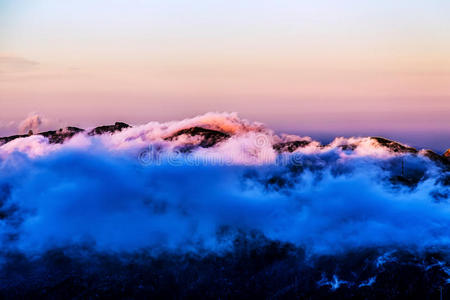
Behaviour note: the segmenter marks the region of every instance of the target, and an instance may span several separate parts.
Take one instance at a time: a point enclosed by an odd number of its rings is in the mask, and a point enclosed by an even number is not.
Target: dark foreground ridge
[[[167,253],[157,256],[148,255],[144,251],[132,254],[121,255],[95,252],[88,249],[53,249],[37,259],[28,258],[20,254],[9,253],[0,271],[0,296],[6,299],[24,299],[28,298],[67,299],[119,298],[134,299],[345,299],[450,299],[450,271],[447,258],[435,252],[416,253],[383,249],[362,249],[339,255],[323,255],[309,259],[302,249],[289,244],[267,240],[255,234],[235,239],[233,251],[220,255],[211,253],[178,255]]]

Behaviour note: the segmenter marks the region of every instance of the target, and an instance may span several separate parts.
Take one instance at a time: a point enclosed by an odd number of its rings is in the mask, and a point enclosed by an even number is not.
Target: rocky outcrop
[[[287,152],[291,153],[298,149],[298,148],[302,148],[308,146],[311,142],[308,140],[299,140],[297,141],[293,141],[277,143],[278,144],[273,145],[273,149],[277,152],[280,153]]]
[[[450,160],[450,149],[446,149],[448,150],[442,155],[449,160]]]
[[[185,135],[193,137],[200,137],[200,143],[193,145],[189,146],[198,146],[204,148],[208,148],[213,146],[229,138],[231,136],[228,134],[220,131],[208,129],[200,127],[190,127],[192,128],[183,129],[176,132],[170,136],[165,138],[165,140],[170,141],[175,140],[181,136]]]
[[[125,123],[121,122],[117,122],[113,125],[110,125],[100,126],[93,129],[87,134],[91,136],[96,135],[101,135],[107,133],[113,134],[114,133],[119,131],[119,132],[126,128],[130,128],[131,126]]]
[[[372,140],[374,140],[380,145],[387,148],[391,151],[397,153],[411,153],[415,154],[418,153],[418,150],[412,147],[406,146],[397,142],[385,138],[379,137],[371,137]]]
[[[62,128],[56,131],[48,131],[39,133],[39,135],[41,135],[48,138],[49,139],[49,143],[56,144],[61,144],[65,141],[71,138],[76,134],[84,131],[85,130],[80,128],[74,127],[67,127],[63,129]]]
[[[18,138],[22,138],[30,136],[30,134],[25,134],[27,135],[16,135],[5,137],[0,137],[0,146],[14,140]]]
[[[419,153],[426,157],[435,162],[444,165],[450,165],[450,156],[449,158],[445,157],[445,154],[441,156],[441,155],[438,154],[431,150],[423,150]]]
[[[74,136],[76,134],[84,131],[85,130],[80,128],[74,127],[67,127],[65,128],[60,128],[59,130],[49,131],[37,133],[37,135],[40,135],[45,137],[49,139],[49,143],[55,144],[59,143],[60,144]],[[0,146],[7,143],[12,141],[18,138],[24,138],[33,135],[32,131],[28,134],[24,135],[15,135],[7,137],[0,137]]]
[[[37,133],[37,134],[48,138],[50,144],[61,144],[72,137],[77,134],[85,131],[86,130],[76,127],[70,126],[65,128],[61,128],[58,130],[54,130]],[[117,122],[113,125],[100,126],[91,130],[88,134],[90,136],[103,134],[108,133],[112,134],[119,131],[132,126],[122,122]],[[7,143],[12,141],[18,138],[25,138],[34,134],[30,130],[30,134],[7,136],[9,137],[0,137],[0,146]]]

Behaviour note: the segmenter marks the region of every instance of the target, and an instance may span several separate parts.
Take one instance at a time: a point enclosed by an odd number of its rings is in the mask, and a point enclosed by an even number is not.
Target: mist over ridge
[[[257,230],[270,239],[293,243],[315,252],[329,253],[361,247],[401,245],[421,249],[428,247],[448,247],[448,228],[450,224],[449,203],[449,163],[447,158],[430,151],[419,150],[379,137],[353,138],[337,138],[327,146],[306,137],[277,135],[262,124],[240,119],[236,114],[220,114],[210,113],[191,119],[160,124],[155,122],[132,127],[122,123],[83,131],[72,127],[53,132],[15,138],[0,146],[3,223],[1,235],[4,246],[27,251],[85,243],[91,244],[101,250],[133,251],[140,248],[169,249],[176,251],[222,251],[229,247],[229,240],[218,238],[217,233],[227,227],[230,240],[238,230]]]

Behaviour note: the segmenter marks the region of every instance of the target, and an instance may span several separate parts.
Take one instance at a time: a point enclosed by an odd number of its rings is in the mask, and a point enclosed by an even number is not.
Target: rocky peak
[[[296,140],[298,141],[294,141],[284,142],[278,143],[273,145],[273,149],[277,151],[278,153],[289,152],[291,153],[295,151],[296,149],[305,147],[311,143],[309,140]]]
[[[22,138],[30,136],[31,135],[28,134],[24,135],[16,135],[5,137],[0,137],[0,146],[9,142],[18,138]]]
[[[450,159],[450,149],[446,149],[448,150],[442,155],[448,159]]]
[[[48,131],[36,133],[49,139],[49,143],[56,144],[62,144],[67,140],[71,138],[76,134],[86,130],[76,127],[71,126],[61,129]],[[112,134],[125,128],[132,127],[125,123],[117,122],[113,125],[100,126],[95,128],[88,133],[90,135],[100,135],[106,133]],[[33,135],[33,133],[31,130],[28,134],[8,136],[9,137],[0,137],[0,146],[14,140],[18,138],[24,138]]]
[[[435,162],[445,165],[450,165],[450,159],[445,158],[445,154],[441,156],[441,155],[438,154],[431,150],[421,150],[420,153],[421,154],[426,157]]]
[[[374,140],[380,145],[387,148],[391,151],[397,153],[415,153],[413,154],[419,153],[417,152],[419,151],[412,147],[406,146],[397,142],[385,138],[379,137],[371,137],[372,140]]]
[[[72,137],[76,134],[84,131],[85,130],[80,128],[74,127],[66,127],[65,129],[61,128],[58,130],[49,131],[37,133],[37,135],[40,135],[48,138],[50,143],[56,144],[57,143],[62,143],[66,140],[71,138]],[[30,133],[23,135],[16,135],[5,137],[0,137],[0,145],[2,145],[14,140],[18,138],[24,138],[33,135],[33,133],[30,129]]]
[[[113,125],[110,125],[100,126],[93,129],[87,134],[91,136],[96,135],[101,135],[107,133],[113,134],[114,133],[118,131],[122,131],[123,129],[131,127],[131,126],[125,123],[121,122],[117,122]]]
[[[170,141],[177,139],[179,136],[184,135],[195,137],[200,137],[201,140],[198,146],[205,148],[211,147],[224,140],[229,138],[231,136],[228,134],[220,131],[208,129],[201,127],[194,127],[183,129],[176,132],[170,136],[164,139]]]
[[[49,139],[49,143],[57,144],[61,144],[62,143],[66,140],[71,138],[72,137],[76,134],[84,131],[85,130],[80,128],[74,127],[69,127],[71,126],[64,128],[65,129],[61,128],[59,130],[55,131],[48,131],[39,133],[39,135],[41,135],[48,138]]]

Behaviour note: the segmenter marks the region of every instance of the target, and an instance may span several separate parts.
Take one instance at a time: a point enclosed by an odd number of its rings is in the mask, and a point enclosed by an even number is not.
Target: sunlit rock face
[[[429,150],[420,150],[380,137],[340,137],[325,146],[309,137],[278,134],[261,124],[240,119],[234,114],[209,114],[189,119],[164,123],[151,122],[141,125],[114,124],[84,130],[74,127],[39,133],[0,138],[0,295],[6,298],[26,298],[32,295],[48,298],[118,297],[125,298],[279,298],[334,299],[346,298],[369,299],[435,298],[449,293],[450,273],[450,175],[448,153],[441,155]]]
[[[449,149],[442,155],[448,159],[450,159],[450,149]]]

